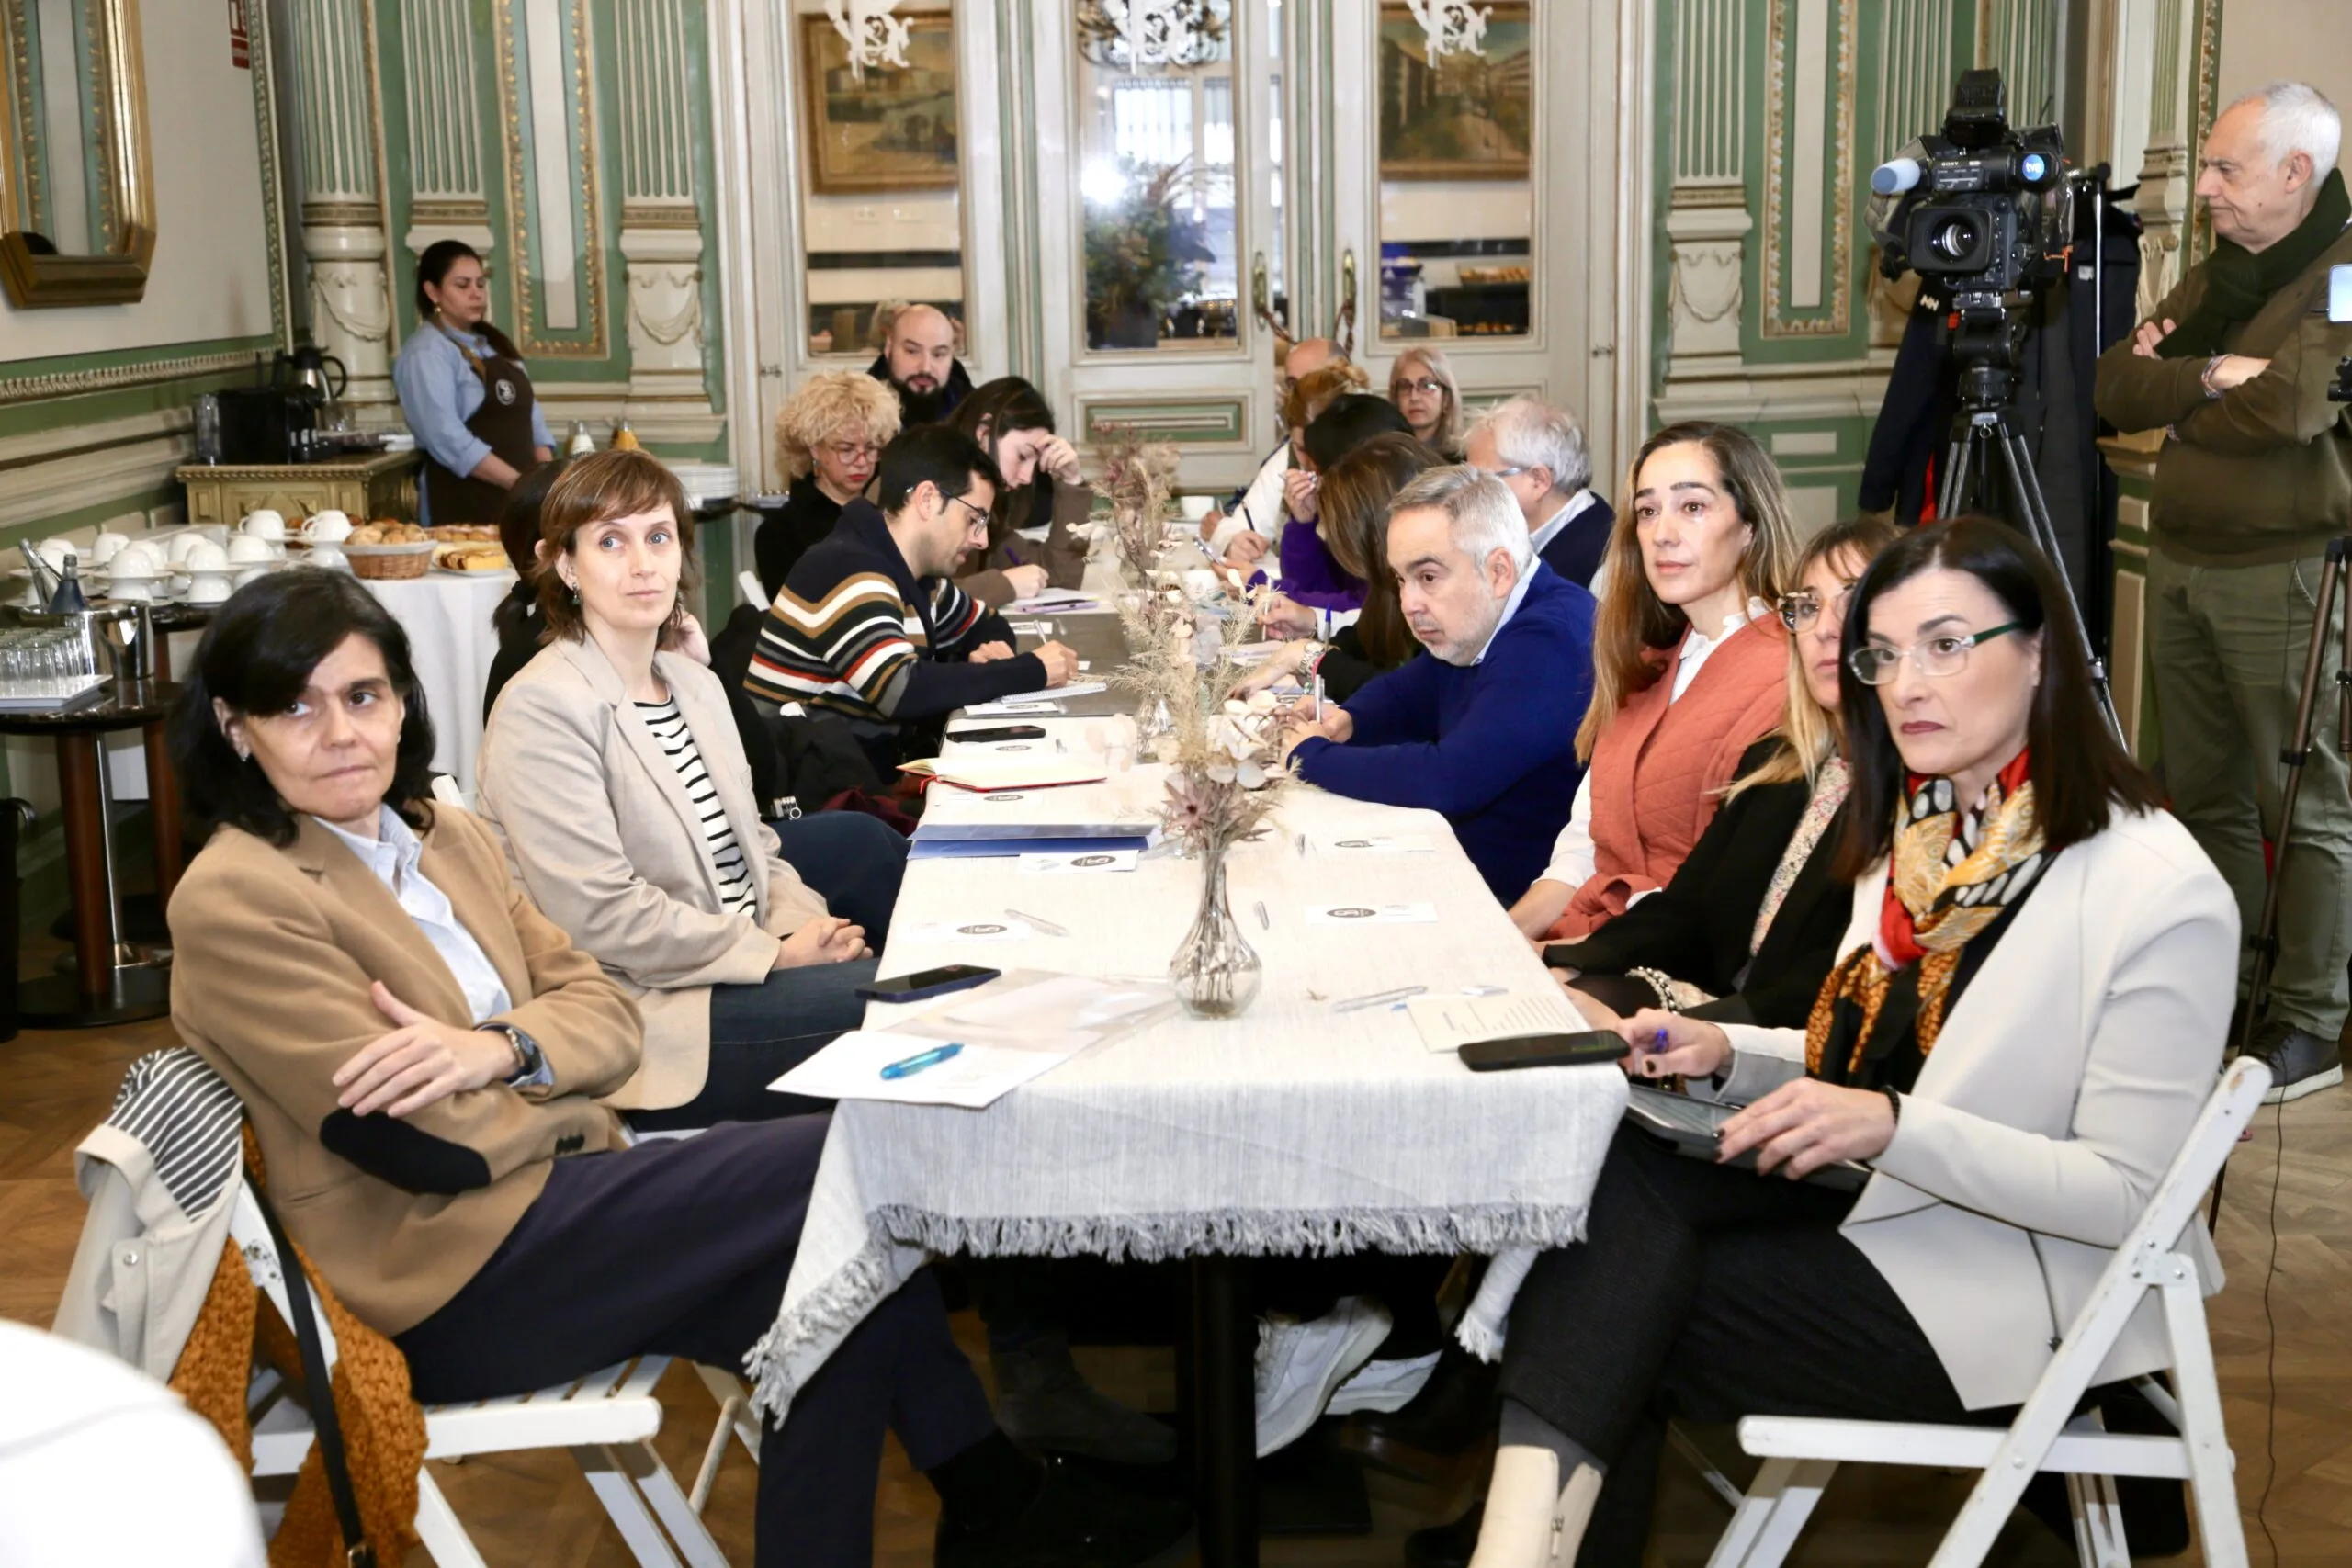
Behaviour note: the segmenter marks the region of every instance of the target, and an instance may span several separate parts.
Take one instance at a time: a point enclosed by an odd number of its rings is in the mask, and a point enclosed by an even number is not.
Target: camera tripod
[[[2268,999],[2278,954],[2278,929],[2287,855],[2291,846],[2293,820],[2315,731],[2320,686],[2334,612],[2345,587],[2348,558],[2352,558],[2352,538],[2338,536],[2328,544],[2316,592],[2312,632],[2307,645],[2293,729],[2278,760],[2285,773],[2276,839],[2277,852],[2256,930],[2245,940],[2253,959],[2243,1021],[2233,1044],[2241,1055],[2248,1051]],[[2341,660],[2334,679],[2338,692],[2338,738],[2341,748],[2352,752],[2352,613],[2346,614]],[[2209,1233],[2217,1225],[2226,1164],[2216,1177],[2208,1213]]]
[[[1959,368],[1959,408],[1940,483],[1936,513],[1939,518],[1962,515],[1973,509],[2007,519],[2031,538],[2051,562],[2066,592],[2063,614],[2086,661],[2098,706],[2119,745],[2124,739],[2112,701],[2106,667],[2089,636],[2027,446],[2007,419],[2014,403],[2018,333],[1997,298],[1989,303],[1954,300],[1959,319],[1950,348]]]

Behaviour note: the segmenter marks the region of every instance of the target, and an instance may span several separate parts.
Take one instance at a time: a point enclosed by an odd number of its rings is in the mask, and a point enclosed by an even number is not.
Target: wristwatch
[[[483,1031],[503,1034],[515,1052],[518,1067],[503,1080],[509,1087],[520,1089],[552,1082],[552,1075],[543,1051],[536,1040],[526,1032],[510,1023],[493,1022],[480,1026]]]

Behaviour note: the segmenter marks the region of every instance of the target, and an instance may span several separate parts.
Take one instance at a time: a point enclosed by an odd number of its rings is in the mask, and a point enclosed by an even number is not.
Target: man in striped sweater
[[[945,425],[917,425],[903,432],[881,453],[875,503],[853,500],[831,533],[794,564],[763,626],[744,687],[756,701],[770,705],[794,703],[844,717],[886,777],[902,761],[935,754],[945,717],[959,707],[1069,682],[1077,669],[1076,656],[1057,641],[1021,655],[1007,623],[960,590],[950,576],[966,550],[985,547],[988,521],[999,481],[994,464],[976,442]]]

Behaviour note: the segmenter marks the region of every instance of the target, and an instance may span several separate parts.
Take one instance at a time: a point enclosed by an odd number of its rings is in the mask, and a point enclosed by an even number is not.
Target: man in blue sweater
[[[1542,872],[1552,842],[1569,817],[1582,772],[1574,743],[1592,687],[1593,597],[1539,561],[1516,499],[1500,480],[1465,465],[1430,469],[1399,493],[1390,507],[1387,561],[1399,581],[1402,611],[1426,654],[1366,684],[1343,708],[1329,708],[1319,721],[1300,720],[1288,738],[1289,754],[1306,779],[1340,795],[1441,812],[1498,900],[1508,906]]]

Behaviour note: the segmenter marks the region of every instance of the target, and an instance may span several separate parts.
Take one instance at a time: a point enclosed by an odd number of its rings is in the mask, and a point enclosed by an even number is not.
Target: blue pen
[[[879,1072],[883,1080],[896,1080],[910,1077],[927,1068],[950,1060],[959,1054],[962,1048],[961,1043],[946,1043],[922,1052],[886,1066]]]

